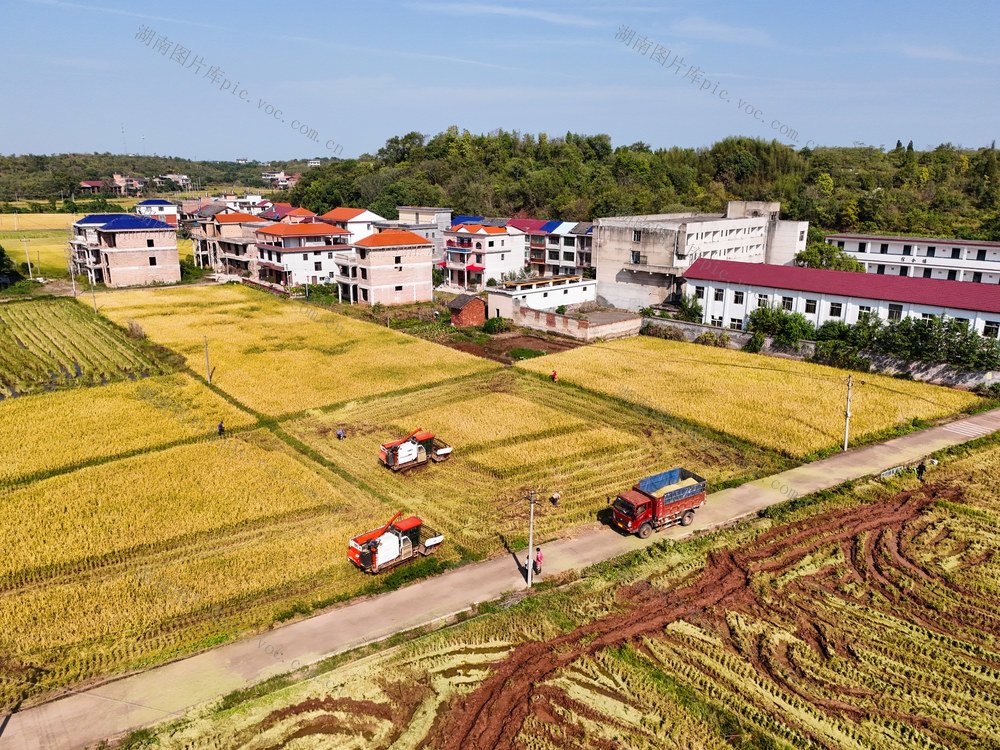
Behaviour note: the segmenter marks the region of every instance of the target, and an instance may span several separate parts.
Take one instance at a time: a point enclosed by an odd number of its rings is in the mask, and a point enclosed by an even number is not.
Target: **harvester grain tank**
[[[642,539],[648,538],[654,531],[678,524],[687,526],[693,521],[695,510],[706,502],[707,480],[684,468],[680,467],[644,478],[631,489],[618,495],[613,504],[613,519],[615,524],[624,531],[637,534]]]

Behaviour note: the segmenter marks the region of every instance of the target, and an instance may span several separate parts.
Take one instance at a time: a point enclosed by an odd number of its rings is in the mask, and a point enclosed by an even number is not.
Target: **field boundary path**
[[[83,747],[182,715],[187,709],[272,676],[281,674],[316,661],[450,616],[524,586],[524,580],[512,558],[508,555],[453,570],[410,586],[322,613],[271,631],[115,680],[0,718],[0,748],[23,750],[66,750]],[[545,577],[584,567],[658,542],[721,526],[796,496],[800,496],[918,460],[934,452],[1000,430],[1000,408],[991,411],[840,454],[712,494],[689,528],[676,527],[644,540],[619,534],[607,528],[581,530],[576,536],[545,544]]]

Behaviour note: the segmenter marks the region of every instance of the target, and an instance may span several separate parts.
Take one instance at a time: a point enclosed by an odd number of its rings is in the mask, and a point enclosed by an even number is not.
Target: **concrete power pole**
[[[847,398],[845,416],[845,428],[843,448],[844,452],[848,449],[849,427],[851,414],[850,410],[851,400],[852,376],[848,375],[848,381]]]
[[[31,267],[29,250],[28,249],[28,242],[26,237],[21,237],[24,244],[25,251],[27,263],[29,274],[29,278],[33,279],[32,269]]]
[[[208,349],[207,334],[204,338],[205,346],[206,370],[206,375],[208,383],[211,384],[211,374]]]
[[[533,524],[535,497],[535,491],[531,490],[529,498],[530,502],[529,523],[529,537],[528,552],[526,564],[527,570],[527,586],[529,589],[532,585],[533,563],[532,553],[534,548],[533,545]]]

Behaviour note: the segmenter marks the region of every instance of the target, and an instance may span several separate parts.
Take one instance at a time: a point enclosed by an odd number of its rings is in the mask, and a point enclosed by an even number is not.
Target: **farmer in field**
[[[224,437],[225,430],[224,429],[223,421],[220,421],[218,425],[218,436],[220,437]]]
[[[344,438],[344,430],[341,428],[339,428],[336,433],[338,441],[339,440],[343,440]]]
[[[557,372],[554,370],[552,373],[551,378],[553,382],[557,382],[558,380]]]
[[[921,461],[916,470],[917,475],[922,484],[924,481],[924,476],[926,469],[926,467],[923,461]]]

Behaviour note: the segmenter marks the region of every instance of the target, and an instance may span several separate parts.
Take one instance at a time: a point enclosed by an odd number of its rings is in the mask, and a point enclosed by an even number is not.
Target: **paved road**
[[[0,748],[22,750],[66,750],[83,747],[165,719],[176,718],[188,708],[263,679],[391,635],[441,619],[524,586],[524,579],[511,555],[460,568],[397,591],[341,607],[265,633],[98,686],[0,719]],[[690,527],[670,529],[647,540],[623,536],[605,528],[583,530],[574,537],[545,545],[545,575],[583,567],[657,542],[662,536],[677,537],[728,523],[795,496],[800,496],[918,459],[940,449],[1000,430],[1000,410],[993,411],[841,454],[713,494]]]

